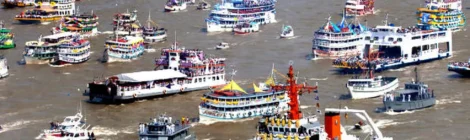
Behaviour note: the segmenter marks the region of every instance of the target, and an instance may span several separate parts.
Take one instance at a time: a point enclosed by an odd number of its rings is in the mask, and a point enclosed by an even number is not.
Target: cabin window
[[[438,36],[442,37],[440,36],[446,36],[446,33],[444,32],[443,33],[439,33]]]
[[[273,131],[273,128],[271,127],[267,128],[270,130],[268,131]]]
[[[278,132],[280,130],[276,127],[275,126],[274,131]]]
[[[294,128],[292,128],[291,131],[292,133],[296,133],[296,129]]]
[[[194,79],[194,83],[197,83],[197,79]]]
[[[390,38],[389,36],[388,41],[392,42],[394,40],[391,36]]]
[[[280,133],[281,132],[284,132],[284,128],[279,128]]]
[[[374,39],[375,40],[377,41],[379,38],[380,37],[375,36]]]
[[[203,80],[203,82],[206,82],[206,77],[204,77]]]
[[[177,56],[177,54],[175,53],[170,53],[170,56]]]
[[[429,45],[423,45],[423,51],[429,50]]]
[[[371,38],[372,37],[369,36],[365,37],[365,40],[370,40]]]
[[[402,42],[404,40],[401,38],[397,38],[398,43],[399,42]]]
[[[215,76],[213,76],[212,79],[212,81],[215,81]]]
[[[219,80],[219,76],[216,76],[216,79]]]
[[[198,78],[200,83],[201,81],[202,83],[202,78]]]
[[[411,40],[421,39],[421,36],[415,36],[411,38],[413,39]]]
[[[437,49],[437,44],[431,44],[431,48],[432,50]]]

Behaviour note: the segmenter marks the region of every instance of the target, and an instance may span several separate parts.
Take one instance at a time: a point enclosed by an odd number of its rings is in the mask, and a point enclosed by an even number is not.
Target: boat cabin
[[[139,132],[140,137],[145,139],[146,140],[182,140],[187,138],[188,137],[195,137],[194,134],[193,134],[189,132],[189,128],[191,127],[189,120],[178,121],[172,122],[172,118],[163,115],[158,118],[154,118],[151,123],[143,123],[139,124]]]
[[[294,120],[288,119],[287,114],[281,115],[278,114],[277,116],[264,117],[259,121],[258,128],[258,133],[266,135],[263,137],[272,137],[281,138],[285,138],[289,139],[289,137],[293,139],[319,139],[321,134],[324,133],[324,126],[320,124],[316,116],[310,116],[306,118],[299,120]]]
[[[426,84],[418,82],[413,82],[411,83],[406,83],[404,89],[396,91],[396,93],[389,93],[385,95],[384,101],[397,101],[406,102],[422,100],[431,98],[435,98],[433,90],[430,90]]]

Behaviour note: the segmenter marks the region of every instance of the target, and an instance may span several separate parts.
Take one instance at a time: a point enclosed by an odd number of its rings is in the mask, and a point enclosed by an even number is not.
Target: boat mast
[[[150,27],[151,25],[150,26],[151,20],[151,11],[149,10],[148,23],[148,28],[152,28]]]

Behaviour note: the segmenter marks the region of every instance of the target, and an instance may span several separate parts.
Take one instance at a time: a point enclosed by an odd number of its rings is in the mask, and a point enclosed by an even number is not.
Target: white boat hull
[[[347,87],[352,99],[363,99],[377,97],[381,96],[388,92],[390,92],[398,88],[399,84],[398,79],[395,79],[395,80],[388,84],[380,87],[372,88],[364,87],[366,88],[355,88],[351,86],[349,86]]]
[[[283,38],[290,38],[294,37],[294,33],[292,32],[291,32],[287,34],[280,34],[280,37]]]
[[[27,64],[49,64],[51,61],[51,59],[39,59],[31,57],[25,56],[24,57],[24,62]]]
[[[7,77],[9,75],[8,70],[8,68],[6,67],[2,68],[0,68],[0,79]]]
[[[144,42],[147,43],[153,43],[160,42],[166,40],[167,36],[165,33],[164,35],[154,36],[144,36],[143,39],[144,37]]]
[[[287,104],[287,101],[284,102],[281,102],[279,106],[277,107],[272,107],[274,106],[258,109],[254,109],[237,111],[223,112],[221,111],[217,114],[210,115],[208,114],[210,113],[206,112],[206,109],[199,107],[199,114],[200,122],[206,123],[211,122],[230,122],[238,120],[253,118],[260,117],[264,115],[274,114],[279,113],[286,111],[288,111],[289,108]]]
[[[164,8],[166,12],[175,12],[179,11],[186,10],[187,6],[187,5],[188,4],[184,3],[180,6],[170,6],[172,7],[165,5],[165,6]]]

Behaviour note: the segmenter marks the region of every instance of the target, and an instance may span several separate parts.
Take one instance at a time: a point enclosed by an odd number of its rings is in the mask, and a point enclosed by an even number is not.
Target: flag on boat
[[[231,80],[229,84],[226,85],[221,89],[218,91],[237,91],[245,93],[248,93],[242,89],[239,85],[232,80]]]
[[[254,92],[257,93],[264,92],[262,90],[253,83]]]
[[[319,100],[319,96],[317,95],[316,94],[315,100],[319,101],[317,100]]]
[[[166,87],[170,89],[171,89],[171,83],[169,83]]]

